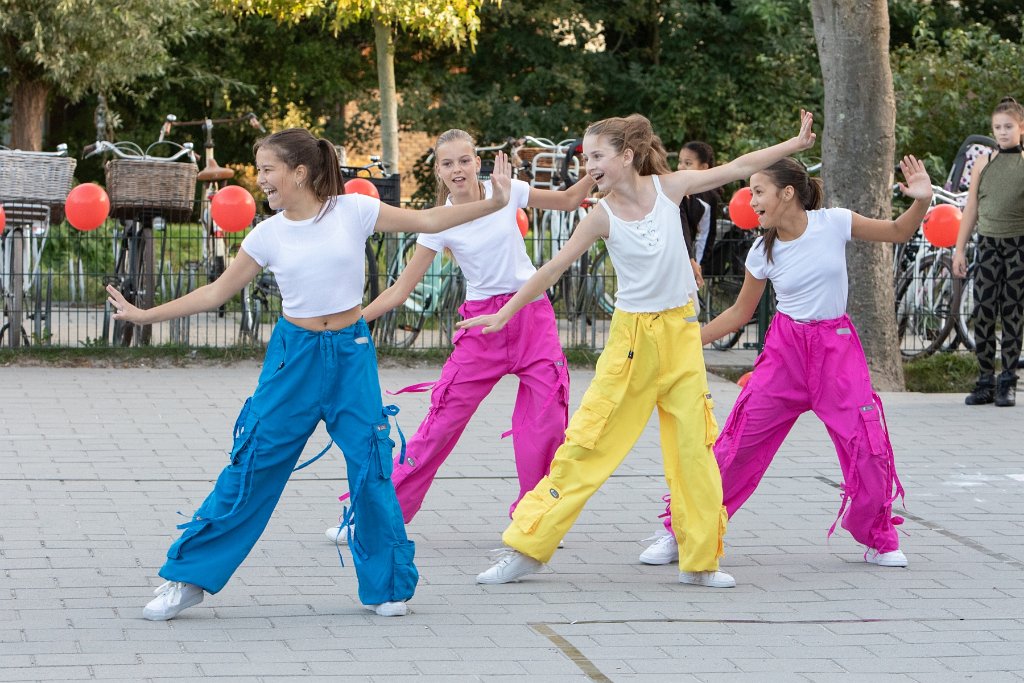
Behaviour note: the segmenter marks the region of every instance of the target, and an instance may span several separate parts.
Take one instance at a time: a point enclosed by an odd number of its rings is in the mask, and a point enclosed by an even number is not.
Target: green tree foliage
[[[38,149],[41,144],[42,127],[38,120],[51,93],[56,93],[73,102],[90,93],[128,92],[140,98],[152,95],[137,88],[140,77],[162,74],[170,60],[169,47],[204,32],[209,15],[206,4],[198,0],[120,0],[115,3],[108,0],[31,0],[0,0],[0,59],[9,72],[8,81],[13,102],[12,138],[22,146]]]

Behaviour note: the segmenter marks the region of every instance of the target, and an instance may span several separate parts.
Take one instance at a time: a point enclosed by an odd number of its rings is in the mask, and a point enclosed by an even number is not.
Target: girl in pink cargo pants
[[[752,205],[767,232],[754,243],[746,259],[746,277],[737,302],[701,330],[704,345],[739,328],[750,319],[769,279],[777,294],[777,309],[751,377],[742,391],[714,448],[723,479],[723,501],[731,518],[754,491],[798,416],[811,409],[825,424],[838,453],[844,482],[838,519],[858,542],[867,546],[866,561],[882,566],[903,567],[907,564],[894,526],[903,520],[892,516],[892,502],[902,494],[880,400],[873,390],[865,357],[856,331],[846,313],[848,286],[844,245],[852,238],[884,242],[905,242],[917,231],[931,200],[931,182],[922,164],[910,155],[899,164],[907,182],[900,189],[915,202],[896,221],[870,219],[845,209],[820,209],[822,194],[820,179],[810,179],[802,164],[788,157],[751,176]],[[674,562],[677,551],[674,537],[661,535],[640,557],[648,565]]]
[[[520,489],[508,512],[547,473],[555,450],[562,444],[568,417],[568,372],[551,303],[543,293],[522,309],[501,334],[484,336],[479,329],[461,329],[453,336],[454,348],[432,390],[430,411],[408,444],[405,455],[396,457],[392,479],[406,524],[416,515],[438,470],[451,453],[477,407],[501,378],[512,373],[521,381],[512,416],[511,432]],[[510,202],[488,217],[457,226],[431,239],[419,237],[414,255],[396,282],[362,311],[368,322],[403,304],[427,271],[436,255],[448,249],[459,265],[467,282],[467,299],[459,310],[464,318],[497,312],[535,272],[516,221],[517,211],[527,206],[568,211],[579,206],[594,184],[586,176],[565,192],[539,189],[513,179]],[[434,145],[438,205],[467,203],[491,196],[490,182],[477,180],[481,164],[473,138],[464,130],[453,129],[441,134]],[[337,526],[325,532],[335,543],[348,540]],[[425,390],[428,386],[410,387],[403,391]]]

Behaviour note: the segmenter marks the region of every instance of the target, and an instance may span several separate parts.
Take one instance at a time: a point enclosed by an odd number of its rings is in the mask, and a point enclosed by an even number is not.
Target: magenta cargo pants
[[[847,315],[835,319],[801,323],[777,312],[767,333],[764,349],[755,362],[755,370],[739,396],[714,447],[723,482],[723,501],[730,517],[746,502],[757,486],[798,416],[811,409],[825,424],[838,454],[843,477],[842,497],[837,521],[860,543],[884,553],[900,548],[895,526],[904,520],[892,516],[892,502],[904,493],[895,470],[894,458],[879,397],[874,393],[864,353],[856,331]]]
[[[554,454],[563,441],[568,419],[569,378],[551,302],[545,297],[523,307],[499,333],[483,335],[480,327],[461,330],[455,334],[453,352],[444,364],[439,380],[433,386],[429,413],[408,443],[404,460],[396,456],[392,478],[406,523],[410,522],[418,511],[438,470],[452,451],[477,407],[501,378],[510,374],[518,376],[520,383],[510,425],[520,490],[509,510],[510,515],[521,498],[547,474]],[[497,312],[513,295],[507,294],[480,300],[465,301],[459,313],[465,318]]]

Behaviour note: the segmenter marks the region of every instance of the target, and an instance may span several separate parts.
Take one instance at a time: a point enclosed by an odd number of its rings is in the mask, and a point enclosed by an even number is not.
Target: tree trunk
[[[38,80],[22,80],[14,83],[12,89],[11,148],[29,151],[41,151],[46,110],[46,105],[50,88],[45,82]]]
[[[843,206],[869,218],[890,219],[895,145],[895,100],[889,60],[889,20],[886,0],[812,0],[813,22],[824,85],[825,103],[822,155],[826,206]],[[854,240],[848,249],[849,273],[849,313],[857,326],[876,388],[889,391],[905,389],[895,321],[894,285],[892,278],[892,245]]]
[[[378,16],[373,19],[380,100],[381,119],[380,123],[383,159],[393,173],[399,173],[398,115],[397,96],[394,63],[395,52],[392,27]]]

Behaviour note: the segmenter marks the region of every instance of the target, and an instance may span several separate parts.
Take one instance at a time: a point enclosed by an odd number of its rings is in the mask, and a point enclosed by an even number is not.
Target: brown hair
[[[992,112],[992,116],[1002,113],[1008,114],[1015,119],[1020,125],[1024,125],[1024,107],[1016,101],[1013,97],[1008,96],[1001,99],[999,103]],[[1024,141],[1024,132],[1022,132],[1022,141]]]
[[[667,153],[660,138],[654,132],[649,119],[639,114],[633,114],[625,118],[615,117],[602,120],[592,124],[585,130],[585,135],[603,136],[618,154],[629,148],[633,153],[632,167],[641,175],[656,175],[671,173],[667,160]]]
[[[780,190],[790,185],[794,188],[797,199],[805,210],[813,210],[821,207],[823,199],[823,185],[820,178],[811,178],[802,164],[790,157],[785,157],[759,172],[769,177],[770,182]],[[762,244],[767,262],[771,263],[773,259],[772,254],[773,247],[778,235],[778,227],[769,227],[764,234]]]
[[[317,221],[333,208],[337,196],[345,193],[343,180],[335,147],[331,142],[323,138],[317,138],[305,128],[290,128],[272,134],[257,141],[253,148],[254,155],[261,148],[271,149],[280,160],[293,170],[302,165],[309,169],[310,186],[316,197],[323,205],[317,217]]]
[[[441,145],[456,141],[463,141],[468,143],[474,150],[475,155],[476,140],[467,132],[461,129],[449,129],[438,136],[434,145],[435,158],[434,171],[436,183],[435,200],[435,206],[443,206],[450,195],[450,191],[441,178],[437,170],[437,150]],[[483,193],[481,189],[481,198],[483,198]]]

